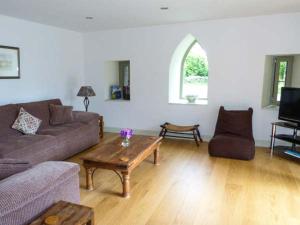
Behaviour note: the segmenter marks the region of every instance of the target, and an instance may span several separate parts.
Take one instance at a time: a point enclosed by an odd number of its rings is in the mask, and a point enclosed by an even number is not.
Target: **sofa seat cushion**
[[[253,159],[255,154],[255,150],[254,141],[239,136],[233,135],[215,135],[217,136],[213,137],[209,143],[209,154],[212,156],[231,158],[244,160],[248,160]]]
[[[57,160],[58,151],[61,147],[55,137],[48,135],[23,135],[21,136],[16,136],[0,137],[0,154],[4,158],[11,158],[20,159],[28,161],[32,164],[37,164],[37,163],[49,160]]]
[[[63,152],[61,157],[65,159],[71,156],[84,150],[89,147],[98,143],[99,141],[99,135],[94,135],[99,133],[99,126],[97,125],[92,126],[88,124],[80,122],[73,122],[71,123],[55,126],[50,126],[47,128],[39,130],[37,134],[46,135],[50,135],[56,138],[60,146],[62,146]]]
[[[59,136],[69,132],[75,132],[79,130],[83,127],[85,126],[85,124],[78,122],[73,122],[71,123],[70,123],[59,125],[50,126],[46,128],[42,129],[38,131],[38,134],[43,135]]]

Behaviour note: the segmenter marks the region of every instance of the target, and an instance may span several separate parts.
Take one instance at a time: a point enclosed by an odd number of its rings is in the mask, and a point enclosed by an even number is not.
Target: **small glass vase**
[[[131,144],[130,143],[129,138],[125,137],[127,138],[124,138],[121,144],[122,146],[126,148],[127,147]]]

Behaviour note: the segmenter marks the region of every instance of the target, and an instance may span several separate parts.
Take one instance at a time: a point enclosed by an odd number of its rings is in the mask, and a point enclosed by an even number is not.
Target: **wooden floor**
[[[268,150],[263,148],[257,148],[255,160],[249,161],[242,161],[209,157],[207,150],[207,143],[203,143],[200,147],[196,147],[195,143],[191,141],[165,139],[161,147],[161,163],[159,167],[152,164],[152,156],[133,171],[131,178],[131,199],[124,199],[120,197],[121,185],[119,178],[112,171],[100,170],[95,171],[95,191],[85,191],[85,173],[82,168],[80,174],[81,196],[81,203],[94,208],[96,225],[137,225],[142,224],[161,225],[182,224],[187,225],[192,224],[219,225],[256,225],[260,224],[269,225],[273,224],[284,225],[300,224],[300,163],[277,156],[270,158]],[[115,138],[117,134],[106,134],[101,143],[107,142]],[[81,153],[69,161],[80,162]]]

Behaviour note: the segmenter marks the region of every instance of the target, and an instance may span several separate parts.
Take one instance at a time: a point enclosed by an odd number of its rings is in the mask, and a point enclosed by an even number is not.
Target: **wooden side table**
[[[32,225],[75,225],[73,224],[80,225],[94,225],[94,214],[93,209],[88,207],[68,202],[62,201],[60,201],[56,203],[51,207],[43,214],[38,218],[31,223],[29,224]]]
[[[99,122],[98,120],[99,124],[99,128],[100,128],[99,134],[100,138],[103,138],[104,130],[104,123],[103,116],[99,116]]]

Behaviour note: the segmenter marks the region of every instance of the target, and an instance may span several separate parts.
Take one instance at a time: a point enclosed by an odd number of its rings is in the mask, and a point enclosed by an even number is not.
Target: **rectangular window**
[[[291,84],[293,60],[293,57],[277,56],[279,57],[274,57],[274,64],[273,62],[274,68],[274,75],[273,80],[272,93],[271,97],[272,99],[272,103],[278,105],[280,101],[281,95],[281,88],[286,86],[290,86]]]

